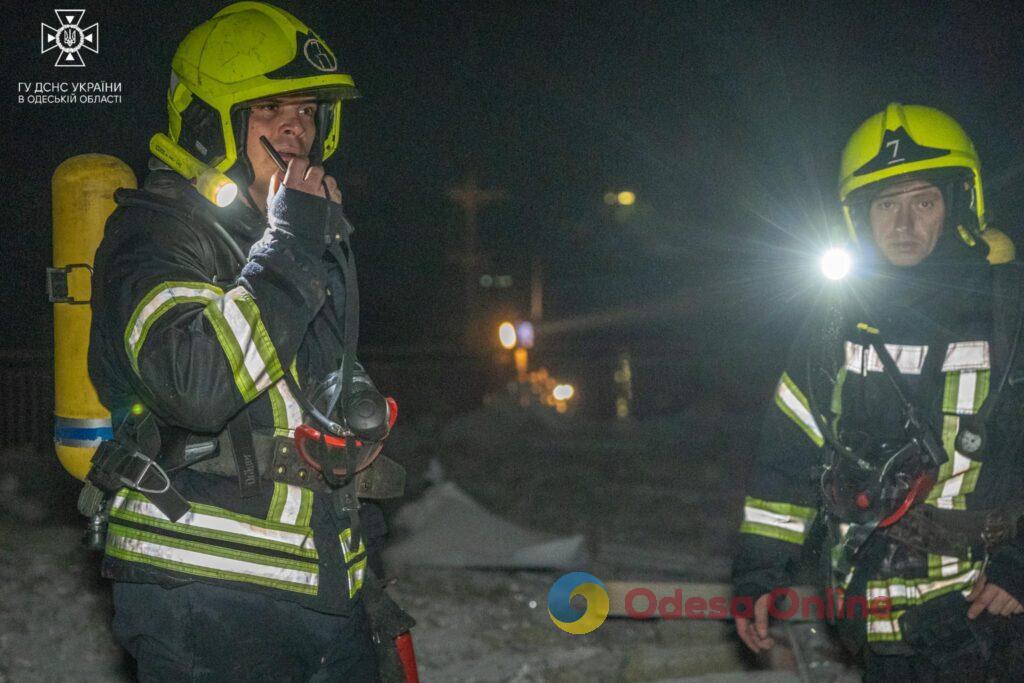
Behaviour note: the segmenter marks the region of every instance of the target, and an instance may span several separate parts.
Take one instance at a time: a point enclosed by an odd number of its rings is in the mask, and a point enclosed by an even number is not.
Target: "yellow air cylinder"
[[[95,252],[102,238],[106,220],[115,208],[113,193],[118,187],[137,188],[137,183],[133,171],[113,155],[85,154],[69,158],[59,165],[52,178],[53,244],[53,267],[49,272],[50,296],[54,303],[55,405],[54,436],[57,455],[64,468],[74,477],[84,481],[93,455],[101,440],[112,438],[111,416],[99,400],[88,374],[88,352],[91,318],[91,273]]]

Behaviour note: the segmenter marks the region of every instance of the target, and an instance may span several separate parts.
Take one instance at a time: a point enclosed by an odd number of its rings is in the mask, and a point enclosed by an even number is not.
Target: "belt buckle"
[[[131,458],[143,461],[144,465],[139,473],[131,479],[122,475],[121,476],[122,483],[132,489],[143,493],[154,494],[161,494],[167,492],[170,488],[170,480],[166,472],[158,465],[154,459],[135,449],[131,454]],[[161,476],[163,480],[163,489],[149,489],[142,486],[142,482],[151,469],[155,469]]]

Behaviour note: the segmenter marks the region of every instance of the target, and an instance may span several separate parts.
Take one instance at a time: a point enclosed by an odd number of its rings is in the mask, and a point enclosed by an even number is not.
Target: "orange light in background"
[[[617,201],[620,206],[630,206],[634,204],[636,199],[635,193],[629,190],[622,190],[617,195]]]

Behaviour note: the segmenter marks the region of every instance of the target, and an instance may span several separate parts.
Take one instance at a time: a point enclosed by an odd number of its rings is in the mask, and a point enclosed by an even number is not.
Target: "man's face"
[[[908,180],[886,187],[870,204],[869,219],[874,240],[879,249],[893,265],[904,267],[915,266],[931,254],[935,247],[943,227],[945,216],[945,207],[941,191],[929,182],[922,180]]]
[[[258,101],[251,106],[250,111],[246,145],[247,154],[255,175],[252,192],[265,197],[270,179],[278,169],[276,165],[266,152],[258,139],[265,135],[287,163],[293,157],[307,158],[315,135],[317,105],[315,100],[307,96],[281,96]]]

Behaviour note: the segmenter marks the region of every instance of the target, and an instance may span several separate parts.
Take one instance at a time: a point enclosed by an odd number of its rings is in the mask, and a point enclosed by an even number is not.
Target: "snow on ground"
[[[584,569],[604,580],[647,579],[726,581],[742,497],[741,475],[754,439],[757,422],[707,406],[675,418],[628,424],[595,423],[545,412],[494,405],[443,423],[424,419],[396,430],[387,451],[409,468],[409,497],[423,493],[429,462],[489,509],[522,526],[558,534],[585,533],[592,562]],[[390,567],[393,594],[419,622],[413,636],[423,681],[521,681],[664,680],[749,669],[756,664],[739,646],[728,623],[709,621],[642,621],[611,619],[590,635],[572,636],[554,627],[547,613],[546,595],[558,573]],[[0,681],[127,681],[129,669],[109,634],[111,611],[108,586],[97,576],[98,560],[78,545],[82,527],[73,513],[75,488],[51,458],[47,476],[23,483],[37,456],[2,453],[6,475],[0,523]],[[764,680],[751,671],[749,680]]]

